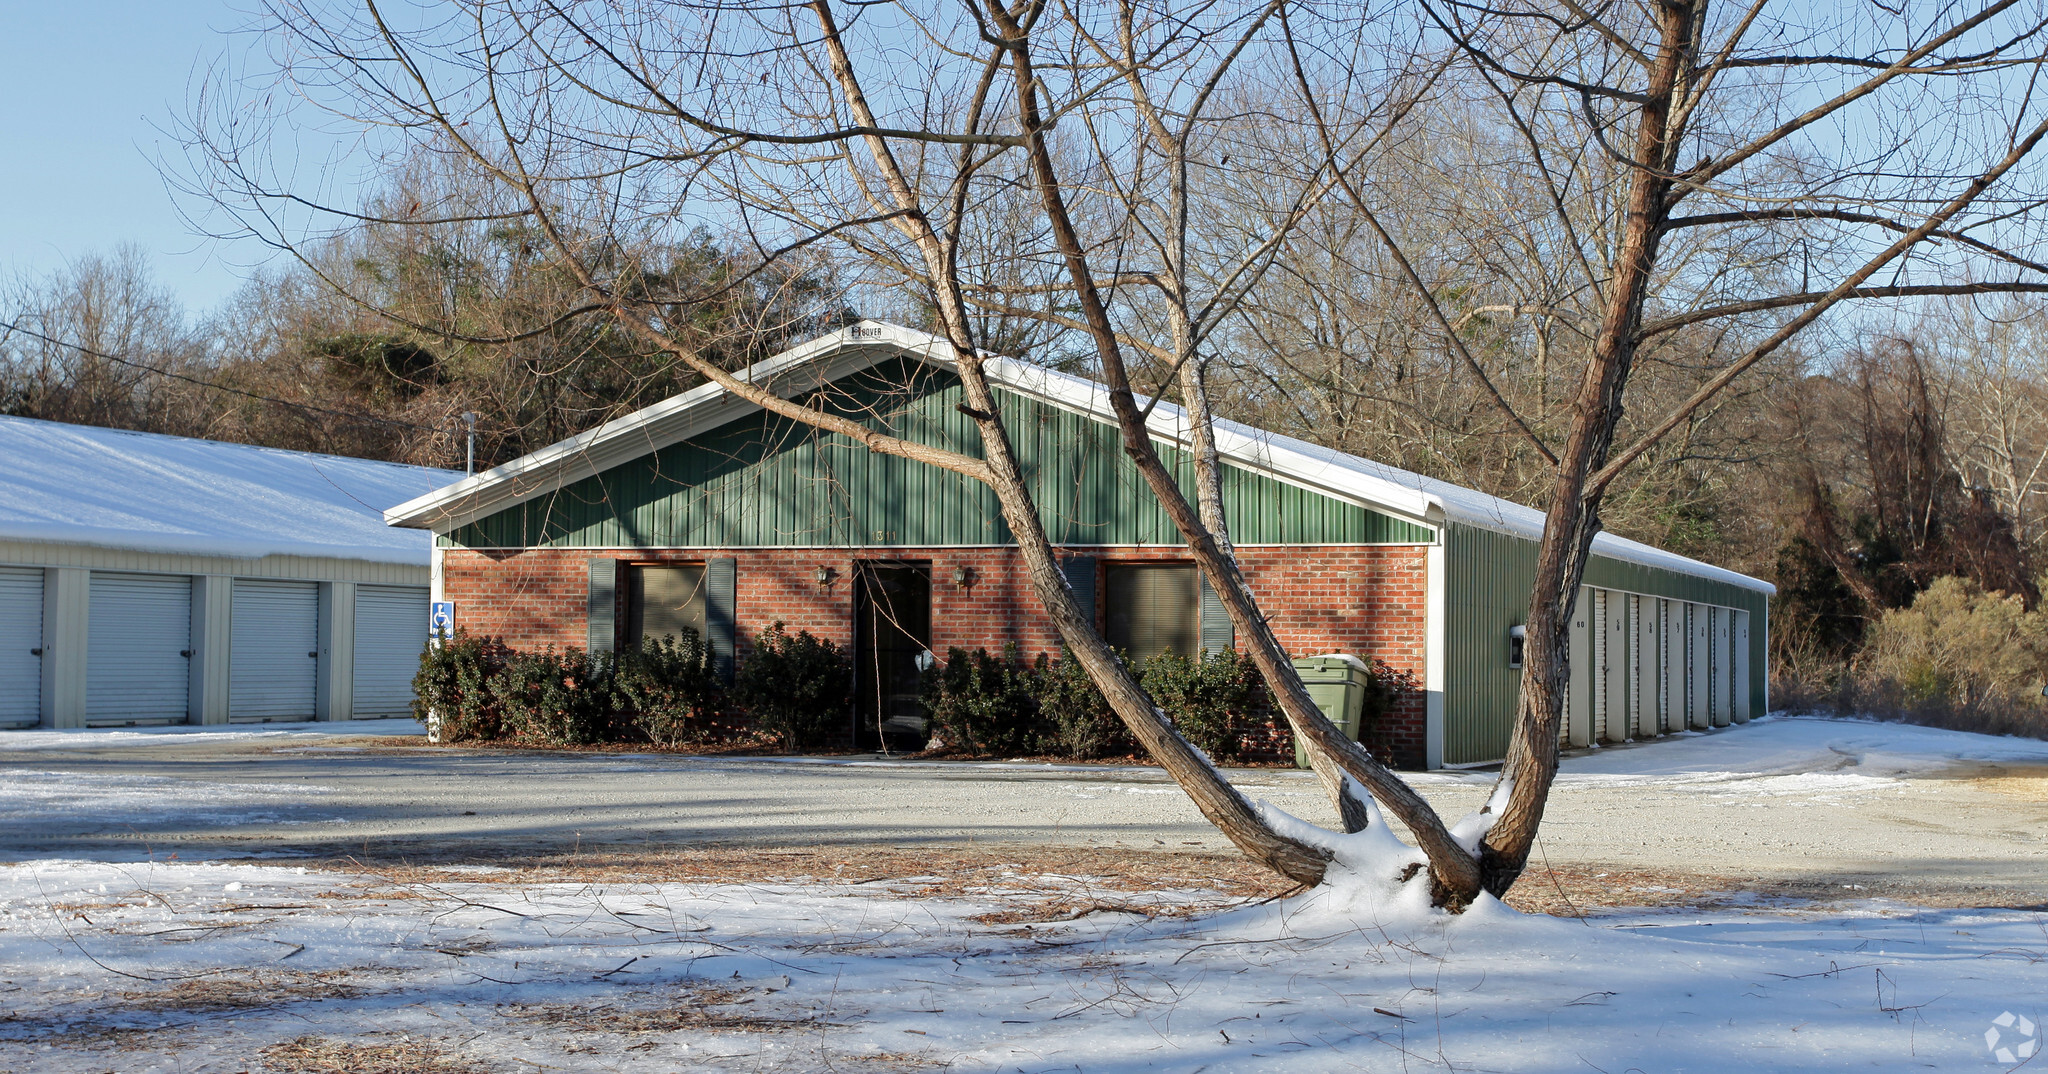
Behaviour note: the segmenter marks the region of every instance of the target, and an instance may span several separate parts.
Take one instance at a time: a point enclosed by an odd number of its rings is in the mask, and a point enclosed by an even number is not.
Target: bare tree
[[[1401,818],[1427,853],[1438,900],[1453,906],[1508,889],[1527,862],[1555,768],[1565,672],[1564,623],[1608,491],[1625,468],[1698,420],[1728,386],[1842,301],[2048,285],[1959,275],[1959,264],[2033,273],[2016,249],[2031,208],[2015,172],[2045,132],[2023,87],[2033,28],[2015,4],[1814,29],[1700,1],[1579,10],[1417,5],[1439,39],[1435,58],[1376,11],[1285,3],[1195,8],[978,3],[653,6],[536,0],[470,0],[437,6],[402,26],[372,2],[354,16],[272,8],[279,100],[307,101],[397,153],[439,152],[500,190],[491,219],[518,222],[619,331],[772,413],[990,486],[1058,632],[1135,735],[1235,844],[1282,874],[1313,883],[1331,860],[1322,842],[1268,820],[1167,724],[1068,593],[982,366],[991,331],[1031,337],[1082,363],[1106,384],[1124,447],[1214,587],[1351,828],[1370,820],[1363,789]],[[1309,225],[1363,228],[1408,284],[1494,419],[1549,468],[1548,518],[1533,590],[1525,694],[1481,855],[1474,855],[1415,791],[1338,731],[1311,704],[1238,572],[1220,507],[1209,398],[1217,336],[1272,274],[1287,238]],[[653,236],[711,223],[770,263],[811,251],[836,251],[859,270],[852,286],[905,294],[945,344],[981,436],[979,455],[942,450],[737,378],[673,323],[672,310],[698,296],[661,285],[629,254]],[[1561,269],[1495,315],[1538,322],[1541,360],[1564,380],[1556,422],[1534,422],[1490,378],[1431,279],[1372,182],[1406,119],[1420,100],[1434,108],[1486,106],[1524,197],[1552,220],[1532,254]],[[401,214],[326,203],[266,165],[246,92],[230,92],[193,130],[208,186],[252,229],[295,252],[316,232],[289,219],[309,206],[326,225],[418,226],[456,212],[430,203]],[[1701,368],[1695,386],[1613,450],[1630,372],[1657,345]],[[1148,395],[1173,394],[1185,407],[1199,479],[1190,499],[1153,446]],[[1951,128],[1883,126],[1867,147],[1819,138],[1824,125],[1913,106]],[[1831,34],[1842,47],[1794,56],[1750,44]],[[1347,225],[1320,213],[1336,195],[1356,219]],[[487,344],[510,336],[443,330],[443,336]]]
[[[184,406],[190,385],[165,376],[164,372],[202,373],[211,356],[180,302],[154,279],[140,249],[124,246],[110,256],[88,255],[43,278],[18,279],[5,295],[6,325],[0,327],[0,410],[10,414],[83,424],[190,434],[201,424]]]
[[[1993,300],[1956,300],[1937,311],[1927,324],[1933,356],[1950,402],[1947,430],[1952,453],[1967,487],[1984,490],[2002,515],[2012,520],[2019,540],[2038,557],[2048,539],[2048,412],[2048,349],[2042,337],[2043,315],[2039,302],[2012,295]]]
[[[1489,393],[1502,424],[1551,464],[1545,526],[1530,603],[1525,669],[1515,728],[1497,791],[1507,804],[1482,843],[1485,887],[1503,892],[1527,864],[1555,772],[1567,670],[1566,623],[1608,495],[1622,473],[1717,403],[1729,386],[1846,302],[2048,289],[2048,268],[2026,254],[2038,237],[2039,193],[2027,164],[2048,128],[2031,90],[2042,57],[2040,6],[2007,1],[1963,8],[1863,8],[1826,14],[1680,0],[1597,6],[1425,2],[1423,9],[1462,62],[1454,85],[1494,110],[1521,147],[1488,180],[1523,187],[1549,206],[1554,258],[1571,270],[1579,334],[1567,410],[1554,435],[1544,436],[1502,392]],[[1345,184],[1347,199],[1375,231],[1472,377],[1486,375],[1417,263],[1423,260],[1384,219],[1391,211],[1362,180]],[[1628,418],[1631,376],[1662,347],[1714,367],[1689,394]],[[1703,327],[1732,346],[1671,347],[1675,334]]]
[[[1218,586],[1298,733],[1318,748],[1318,766],[1355,825],[1370,813],[1347,773],[1396,810],[1429,849],[1445,891],[1476,891],[1476,863],[1416,793],[1341,733],[1313,706],[1243,586],[1225,537],[1205,523],[1158,455],[1124,349],[1158,306],[1127,299],[1114,244],[1133,236],[1164,190],[1167,227],[1185,228],[1182,179],[1158,187],[1133,167],[1192,157],[1203,132],[1201,99],[1241,97],[1237,71],[1297,34],[1274,4],[1182,14],[1127,8],[1096,15],[1036,6],[727,5],[712,9],[540,3],[449,3],[419,26],[395,26],[374,3],[352,18],[276,8],[273,37],[288,95],[331,106],[334,120],[386,134],[399,149],[440,152],[491,179],[506,196],[492,219],[521,222],[617,328],[768,412],[989,485],[1022,552],[1032,584],[1064,641],[1127,726],[1235,844],[1279,872],[1307,883],[1322,878],[1332,852],[1272,823],[1174,730],[1072,600],[983,369],[988,321],[1058,323],[1084,347],[1110,389],[1125,447]],[[715,220],[771,263],[815,247],[843,250],[865,267],[864,286],[908,291],[945,343],[981,438],[978,456],[932,447],[736,377],[672,323],[667,311],[704,296],[659,286],[627,252],[667,229]],[[194,149],[246,225],[302,255],[308,244],[279,214],[315,202],[263,171],[243,113],[229,107],[195,124]],[[1266,263],[1274,244],[1258,238],[1237,253],[1237,274],[1198,302],[1180,280],[1159,287],[1182,334],[1152,360],[1170,375]],[[1135,135],[1160,150],[1118,165],[1063,144],[1088,127],[1104,144]],[[405,216],[349,206],[339,217],[383,227],[447,219],[452,208],[430,203]],[[1144,95],[1163,100],[1149,129],[1133,126],[1117,109]],[[1312,167],[1296,201],[1311,204],[1327,188],[1327,171]],[[1316,24],[1326,41],[1341,41],[1360,16]],[[1185,244],[1170,236],[1153,246],[1175,259]],[[1186,122],[1162,119],[1192,101]],[[494,337],[444,332],[473,343]]]

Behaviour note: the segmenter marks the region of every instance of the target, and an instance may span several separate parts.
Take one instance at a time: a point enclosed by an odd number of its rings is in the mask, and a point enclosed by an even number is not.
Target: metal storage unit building
[[[431,553],[426,539],[382,526],[381,509],[459,477],[450,471],[16,418],[0,418],[0,729],[409,716],[411,679],[426,637]]]
[[[710,642],[730,646],[782,618],[859,648],[860,579],[879,567],[922,571],[929,648],[1048,644],[992,491],[963,477],[800,425],[706,385],[386,511],[390,524],[434,532],[436,599],[454,601],[458,623],[518,646],[614,647],[646,610],[632,597],[635,573],[695,564],[737,573],[737,587],[718,590],[733,613],[709,630]],[[1330,651],[1332,637],[1358,640],[1361,658],[1393,654],[1421,697],[1403,762],[1431,767],[1498,761],[1507,745],[1521,672],[1510,658],[1510,630],[1524,623],[1543,515],[1523,505],[1226,420],[1216,424],[1225,505],[1239,562],[1283,644],[1302,656]],[[1597,535],[1572,619],[1569,741],[1589,746],[1712,723],[1715,674],[1719,674],[1721,723],[1766,708],[1764,643],[1769,583],[1609,534]],[[1132,568],[1187,563],[1180,536],[1121,450],[1105,387],[1083,378],[991,355],[984,363],[1045,528],[1076,594],[1086,593],[1104,630],[1133,629]],[[758,363],[741,376],[918,442],[976,456],[981,444],[943,341],[898,326],[865,321]],[[1190,476],[1188,428],[1177,406],[1152,406],[1149,428],[1167,466]],[[1175,589],[1179,645],[1231,645],[1227,620],[1198,613],[1185,584]],[[1717,608],[1725,631],[1718,663],[1711,642]],[[1727,632],[1747,643],[1738,660]]]

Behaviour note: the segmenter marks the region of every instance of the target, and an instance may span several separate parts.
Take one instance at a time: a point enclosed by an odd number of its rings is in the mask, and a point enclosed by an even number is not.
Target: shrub
[[[735,684],[734,697],[756,720],[762,729],[780,738],[786,750],[820,746],[835,732],[845,726],[852,695],[852,663],[843,650],[834,643],[800,630],[794,637],[784,631],[784,622],[778,621],[756,638],[754,650],[742,666]]]
[[[983,649],[970,653],[953,648],[941,673],[927,679],[925,706],[940,734],[964,752],[1012,755],[1039,752],[1070,759],[1092,759],[1136,753],[1139,745],[1079,663],[1066,652],[1057,661],[1042,653],[1027,671],[1008,648],[1000,659]],[[1251,658],[1234,652],[1219,652],[1197,659],[1168,652],[1140,662],[1136,670],[1141,685],[1188,739],[1220,762],[1244,759],[1246,737],[1266,730],[1270,717],[1270,698]]]
[[[602,653],[594,657],[577,647],[568,647],[558,656],[551,646],[541,652],[516,654],[507,659],[504,668],[489,680],[507,731],[513,735],[555,745],[585,745],[611,738],[616,707],[606,674],[609,662]]]
[[[1020,664],[1014,646],[1006,646],[1000,658],[979,647],[971,654],[957,647],[950,648],[944,665],[925,675],[921,700],[935,729],[949,745],[968,753],[1013,756],[1047,751],[1051,737],[1040,714],[1033,672]]]
[[[2048,730],[2048,709],[2039,693],[2048,674],[2048,613],[2026,611],[2021,597],[1986,592],[1965,578],[1940,577],[1907,608],[1888,610],[1871,630],[1866,649],[1858,660],[1859,699],[1879,713],[1965,729],[2036,735]]]
[[[1036,694],[1043,725],[1047,751],[1057,756],[1086,760],[1137,753],[1137,742],[1081,666],[1066,652],[1056,662],[1041,652],[1034,665]]]
[[[685,630],[682,636],[644,639],[639,647],[622,651],[615,667],[614,689],[622,709],[631,714],[640,731],[655,744],[667,746],[706,741],[720,730],[717,720],[723,706],[724,691],[716,676],[711,650],[694,630]]]
[[[1173,721],[1183,736],[1221,763],[1243,759],[1245,735],[1265,729],[1271,707],[1269,694],[1250,655],[1226,649],[1198,657],[1186,657],[1169,650],[1142,662],[1140,680],[1148,694]]]
[[[1398,670],[1382,660],[1376,658],[1370,662],[1362,707],[1360,727],[1362,738],[1367,731],[1375,728],[1380,720],[1391,711],[1403,693],[1419,691],[1422,687],[1412,674]]]
[[[413,715],[427,727],[430,741],[439,742],[497,738],[503,731],[501,715],[488,683],[491,677],[503,664],[507,652],[502,644],[472,636],[458,627],[453,636],[441,639],[439,645],[429,644],[422,652],[419,670],[414,679]]]

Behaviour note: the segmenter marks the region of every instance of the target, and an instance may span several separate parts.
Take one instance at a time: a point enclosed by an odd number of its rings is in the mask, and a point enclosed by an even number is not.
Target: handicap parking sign
[[[431,603],[430,628],[431,636],[435,638],[450,637],[454,633],[455,603],[451,601],[435,601]]]

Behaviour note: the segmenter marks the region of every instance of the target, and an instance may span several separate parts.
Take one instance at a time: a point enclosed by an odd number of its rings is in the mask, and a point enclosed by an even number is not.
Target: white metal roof
[[[95,546],[133,551],[256,559],[270,555],[298,555],[424,566],[430,563],[431,537],[393,529],[383,524],[383,510],[460,477],[453,471],[22,418],[0,417],[0,539]]]
[[[384,516],[389,524],[445,531],[750,414],[757,408],[708,383],[531,454],[391,508]],[[1448,520],[1533,540],[1542,536],[1544,513],[1523,505],[1339,451],[1231,421],[1215,423],[1219,450],[1230,461],[1330,496],[1431,525]],[[743,380],[772,386],[789,396],[891,357],[907,355],[949,366],[950,347],[934,335],[869,320],[795,347],[736,374]],[[993,384],[1074,412],[1113,422],[1107,387],[1094,381],[1015,360],[991,356],[984,367]],[[1592,550],[1604,557],[1701,577],[1764,592],[1776,592],[1770,583],[1610,534],[1597,534]],[[1187,444],[1186,418],[1180,407],[1162,402],[1151,413],[1150,428],[1161,440]]]

